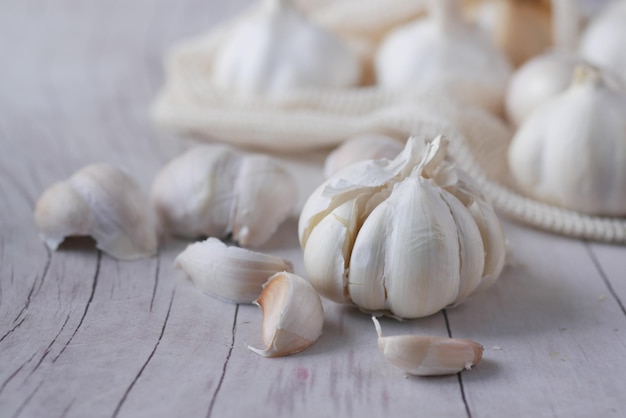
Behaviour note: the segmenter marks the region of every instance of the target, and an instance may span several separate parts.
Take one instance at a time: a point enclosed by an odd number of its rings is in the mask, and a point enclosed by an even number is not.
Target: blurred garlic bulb
[[[495,48],[481,30],[465,21],[461,15],[459,0],[428,0],[430,16],[392,31],[382,43],[374,61],[378,83],[384,88],[405,88],[414,86],[447,87],[461,99],[473,103],[487,103],[487,107],[497,109],[501,104],[511,71],[511,67],[502,53]]]
[[[353,163],[370,159],[378,159],[382,158],[393,159],[402,151],[403,145],[397,140],[387,136],[379,134],[366,134],[351,138],[347,140],[329,154],[325,161],[324,168],[324,175],[327,178],[343,168]]]
[[[296,7],[291,0],[264,0],[258,13],[239,23],[219,50],[215,60],[213,72],[215,86],[226,92],[246,97],[261,96],[277,98],[293,90],[312,88],[341,88],[357,85],[360,81],[362,69],[358,56],[350,50],[336,37],[307,19]]]
[[[156,224],[149,203],[139,185],[123,171],[111,165],[102,163],[87,166],[78,171],[67,180],[54,184],[44,192],[37,202],[34,215],[35,222],[47,246],[55,251],[67,236],[91,236],[96,242],[97,248],[118,259],[131,260],[154,255],[157,251],[157,241]]]
[[[621,216],[626,215],[626,115],[626,94],[611,88],[604,82],[599,71],[592,67],[583,65],[577,68],[574,81],[567,91],[542,105],[531,114],[514,136],[508,155],[511,172],[523,190],[538,199],[571,209],[591,214]]]
[[[512,64],[517,67],[529,59],[541,53],[552,44],[551,21],[551,9],[549,0],[464,0],[465,7],[471,19],[475,22],[489,34],[495,44],[504,52]]]
[[[466,174],[446,160],[447,141],[439,136],[430,144],[419,138],[410,138],[404,150],[393,160],[371,160],[353,164],[326,181],[307,199],[299,220],[299,236],[309,280],[321,295],[341,303],[352,304],[367,312],[381,312],[402,318],[414,318],[430,315],[447,306],[458,303],[478,289],[487,287],[497,279],[503,267],[505,248],[503,232],[493,209],[482,197]]]
[[[581,38],[580,51],[582,56],[590,62],[619,76],[626,83],[626,0],[618,0],[608,4],[600,15],[595,18],[586,29]]]
[[[540,104],[562,92],[569,86],[574,68],[583,61],[576,52],[576,48],[578,41],[580,21],[580,12],[574,0],[551,0],[553,12],[553,36],[555,44],[555,49],[538,56],[528,61],[513,74],[507,89],[505,102],[506,114],[510,122],[517,126]]]
[[[292,271],[291,263],[273,255],[259,253],[237,247],[229,247],[216,238],[209,238],[204,241],[191,244],[176,258],[175,265],[186,273],[192,280],[197,287],[220,299],[235,303],[252,303],[261,293],[263,284],[275,273],[285,271]]]
[[[250,350],[264,357],[276,357],[289,355],[297,353],[309,347],[319,338],[322,332],[324,320],[323,307],[319,296],[313,287],[305,280],[296,274],[285,272],[280,272],[272,276],[264,286],[261,294],[255,303],[262,309],[263,317],[262,338],[267,347],[260,349],[248,346]]]
[[[465,339],[449,338],[419,335],[404,335],[387,337],[383,336],[380,324],[376,318],[372,317],[377,331],[379,349],[385,358],[393,365],[409,374],[420,376],[430,376],[455,374],[464,370],[469,370],[481,360],[484,349],[482,345],[473,341]]]
[[[225,145],[205,145],[193,148],[168,163],[157,176],[152,187],[152,199],[163,228],[174,235],[190,238],[201,236],[225,237],[231,233],[233,240],[246,247],[257,247],[266,242],[289,215],[297,199],[297,187],[293,176],[277,161],[265,155],[239,152]]]

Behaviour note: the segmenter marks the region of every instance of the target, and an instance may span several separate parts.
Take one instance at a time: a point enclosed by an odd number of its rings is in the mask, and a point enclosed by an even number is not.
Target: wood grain
[[[172,264],[187,242],[165,242],[156,258],[123,263],[97,251],[89,240],[73,240],[52,254],[40,241],[31,219],[35,201],[46,187],[92,161],[106,161],[125,167],[146,190],[162,164],[182,149],[186,142],[154,129],[148,117],[148,106],[163,82],[162,57],[169,46],[243,10],[250,1],[82,0],[0,0],[0,159],[0,417],[172,417],[238,417],[246,415],[284,417],[366,417],[395,416],[498,417],[502,416],[619,417],[626,415],[626,363],[622,360],[626,352],[626,248],[572,240],[505,222],[511,257],[501,280],[490,289],[459,306],[425,319],[402,322],[382,320],[385,334],[420,333],[472,338],[485,345],[484,361],[472,371],[441,378],[408,378],[385,362],[377,350],[374,328],[368,316],[325,300],[326,319],[323,337],[308,350],[288,358],[264,359],[247,350],[247,344],[260,346],[261,313],[255,306],[225,304],[199,292]],[[298,273],[304,274],[296,233],[296,219],[289,220],[264,250],[292,260]],[[312,189],[321,176],[319,163],[291,163],[305,191]]]

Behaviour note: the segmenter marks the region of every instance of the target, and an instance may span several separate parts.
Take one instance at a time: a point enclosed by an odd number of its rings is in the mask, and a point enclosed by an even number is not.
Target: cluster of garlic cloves
[[[304,279],[296,274],[285,272],[279,272],[270,278],[264,286],[261,294],[255,303],[262,309],[263,315],[262,337],[266,347],[262,349],[247,346],[250,350],[264,357],[276,357],[289,355],[297,353],[311,346],[322,334],[324,319],[323,307],[319,295],[311,285]]]
[[[394,159],[369,160],[351,165],[326,181],[307,200],[299,219],[299,234],[308,279],[321,295],[338,302],[352,304],[367,312],[381,312],[402,318],[415,318],[430,315],[449,305],[458,303],[478,289],[486,287],[498,277],[504,265],[505,246],[502,228],[490,204],[486,202],[471,180],[446,159],[447,141],[439,137],[427,144],[423,138],[410,138],[404,150]]]
[[[175,265],[186,273],[198,288],[220,299],[235,303],[251,303],[258,298],[261,293],[263,284],[273,275],[278,272],[292,272],[291,263],[279,257],[232,246],[228,246],[216,238],[208,238],[207,240],[190,244],[176,259]]]
[[[160,224],[166,233],[188,238],[207,236],[222,238],[232,234],[232,239],[244,247],[258,247],[267,241],[274,233],[278,227],[291,213],[297,199],[297,187],[294,178],[277,160],[265,155],[244,153],[224,145],[206,145],[193,148],[170,162],[157,175],[152,188],[152,200],[160,220]]]
[[[571,87],[560,95],[545,103],[529,116],[516,133],[511,144],[508,155],[510,170],[520,187],[528,194],[540,200],[585,213],[599,215],[626,216],[626,133],[624,122],[626,118],[626,94],[612,87],[605,81],[601,72],[589,64],[577,67]]]
[[[97,248],[118,259],[129,260],[151,256],[156,253],[158,244],[154,217],[148,201],[140,187],[128,174],[112,165],[101,163],[87,166],[72,175],[69,179],[54,184],[44,192],[37,202],[34,214],[35,223],[48,247],[54,251],[68,236],[91,236],[96,242]]]
[[[279,98],[286,93],[296,90],[311,88],[341,88],[357,85],[360,81],[362,73],[362,65],[357,55],[344,45],[341,40],[312,22],[298,10],[291,0],[264,0],[258,13],[239,23],[222,46],[217,55],[213,72],[214,85],[221,90],[244,97],[263,97]]]
[[[418,335],[383,336],[381,327],[376,317],[372,317],[378,336],[378,347],[383,355],[391,364],[409,374],[420,376],[430,376],[454,374],[469,369],[480,362],[484,349],[479,343],[465,339],[449,338]]]

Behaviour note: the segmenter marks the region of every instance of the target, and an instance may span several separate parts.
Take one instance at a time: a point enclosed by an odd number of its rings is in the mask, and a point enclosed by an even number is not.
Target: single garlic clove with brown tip
[[[255,303],[262,309],[263,317],[262,338],[267,347],[260,349],[248,346],[250,350],[264,357],[278,357],[298,353],[311,345],[318,339],[322,332],[324,317],[323,307],[319,296],[313,287],[305,280],[296,274],[285,272],[280,272],[272,276],[264,286],[262,293]]]
[[[402,150],[404,146],[400,141],[385,135],[379,134],[366,134],[353,137],[347,140],[329,154],[325,161],[324,168],[324,174],[326,178],[331,176],[340,170],[349,165],[359,161],[384,158],[391,159],[395,158]]]
[[[197,287],[220,299],[235,303],[252,303],[261,293],[263,284],[274,274],[281,271],[292,271],[291,263],[276,256],[251,251],[237,247],[229,247],[216,238],[210,238],[204,241],[191,244],[176,258],[175,265],[186,273],[192,280]]]
[[[67,236],[91,236],[96,242],[97,248],[118,259],[128,260],[151,256],[157,252],[157,244],[156,224],[149,204],[139,185],[123,171],[111,165],[102,163],[89,165],[78,171],[67,180],[54,184],[44,192],[37,202],[34,214],[35,222],[47,246],[55,251]]]
[[[453,374],[470,369],[482,359],[483,346],[471,340],[417,335],[407,335],[384,337],[379,323],[376,317],[372,317],[378,336],[378,346],[385,358],[393,365],[409,374],[420,376],[429,376]]]

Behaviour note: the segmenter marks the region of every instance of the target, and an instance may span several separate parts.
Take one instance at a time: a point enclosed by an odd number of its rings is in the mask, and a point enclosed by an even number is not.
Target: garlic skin
[[[599,70],[585,64],[577,68],[574,80],[570,88],[559,96],[542,105],[532,113],[516,133],[509,148],[508,159],[511,172],[519,185],[526,193],[540,200],[560,206],[593,215],[626,216],[626,131],[624,123],[626,119],[626,94],[613,89],[606,84]]]
[[[289,215],[297,200],[297,185],[292,175],[277,161],[266,155],[244,153],[223,145],[205,145],[193,148],[170,162],[157,175],[152,188],[152,201],[159,217],[162,228],[168,233],[187,238],[195,238],[202,235],[222,238],[232,233],[232,239],[245,247],[257,247],[266,242]]]
[[[512,70],[505,57],[491,43],[482,31],[462,19],[459,0],[428,0],[430,16],[394,30],[384,39],[375,58],[375,67],[378,84],[385,88],[398,89],[416,86],[447,87],[456,94],[462,94],[466,100],[472,103],[476,101],[475,95],[494,96],[489,98],[490,106],[495,109],[501,105],[508,80]]]
[[[251,303],[258,298],[261,293],[263,284],[277,272],[288,271],[293,271],[291,263],[276,256],[255,252],[237,247],[229,247],[216,238],[209,238],[204,241],[191,244],[175,258],[175,265],[187,274],[198,288],[222,300],[234,303]]]
[[[378,336],[378,347],[385,358],[393,365],[411,375],[424,376],[431,376],[455,374],[464,370],[469,370],[481,360],[484,349],[482,345],[473,341],[465,339],[447,338],[418,335],[408,335],[384,337],[380,325],[376,317],[372,317]]]
[[[313,287],[304,279],[296,274],[285,272],[280,272],[272,276],[264,286],[261,294],[255,303],[262,309],[263,317],[262,337],[266,346],[263,350],[248,346],[250,350],[264,357],[276,357],[294,354],[306,349],[318,339],[322,332],[324,317],[323,307],[319,296]]]
[[[400,153],[404,145],[397,140],[385,135],[377,134],[365,134],[350,138],[332,151],[325,160],[324,169],[324,174],[326,178],[331,176],[348,165],[364,160],[384,158],[393,159]]]
[[[622,0],[610,2],[596,18],[595,18],[586,29],[581,38],[580,48],[580,52],[583,57],[595,65],[610,71],[621,78],[626,84],[626,1]]]
[[[307,19],[290,0],[265,0],[257,14],[241,22],[218,52],[213,71],[213,81],[215,86],[225,92],[243,97],[261,97],[279,98],[285,94],[297,90],[311,88],[342,88],[357,85],[361,80],[362,66],[357,55],[346,47],[338,38]]]
[[[299,235],[309,282],[324,296],[337,302],[355,305],[365,312],[380,312],[400,318],[416,318],[430,315],[447,306],[458,303],[478,289],[488,287],[499,275],[504,265],[505,247],[503,231],[491,205],[486,202],[468,176],[446,160],[447,140],[441,136],[427,144],[423,138],[410,138],[404,150],[393,160],[371,160],[351,165],[326,181],[309,197],[302,210],[299,222]]]
[[[156,225],[151,208],[140,186],[127,174],[118,168],[108,164],[100,163],[87,166],[76,172],[68,179],[53,185],[44,192],[37,202],[34,213],[34,219],[45,243],[51,250],[55,250],[68,236],[91,236],[96,242],[97,248],[119,260],[130,260],[153,256],[157,251],[157,243]]]

